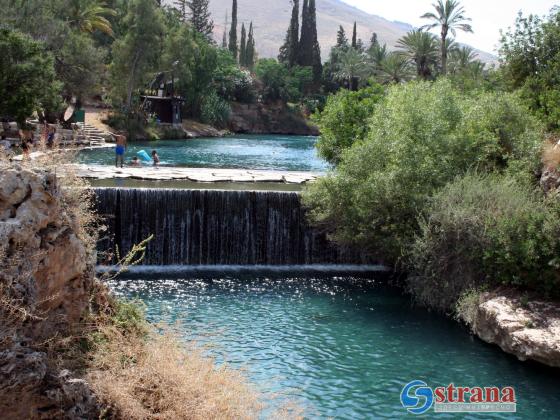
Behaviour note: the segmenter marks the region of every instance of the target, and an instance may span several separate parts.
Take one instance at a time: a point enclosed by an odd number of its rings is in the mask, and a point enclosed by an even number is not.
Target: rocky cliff
[[[55,175],[51,172],[0,163],[0,311],[0,411],[2,418],[95,418],[96,403],[86,382],[73,376],[65,367],[62,347],[54,345],[81,331],[92,293],[96,286],[94,275],[94,260],[82,237],[78,218],[66,201]]]
[[[532,360],[554,367],[560,367],[560,304],[535,300],[527,303],[517,292],[503,292],[501,293],[483,293],[474,314],[473,319],[467,320],[473,332],[485,342],[498,345],[503,351],[514,355],[521,361]]]
[[[319,131],[317,127],[308,123],[304,116],[297,112],[289,109],[282,102],[272,104],[266,104],[258,103],[250,104],[232,103],[229,125],[229,130],[235,133],[260,134],[273,134],[315,136],[319,135]]]

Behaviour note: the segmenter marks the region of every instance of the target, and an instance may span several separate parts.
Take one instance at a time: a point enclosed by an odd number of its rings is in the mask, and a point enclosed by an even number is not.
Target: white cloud
[[[536,14],[541,15],[546,14],[556,4],[556,0],[463,0],[462,3],[466,11],[467,16],[471,18],[474,34],[458,33],[458,40],[488,52],[495,52],[500,36],[500,29],[506,29],[514,24],[517,13],[521,10],[525,14]],[[378,15],[390,20],[396,20],[409,23],[415,26],[421,26],[427,22],[419,17],[426,12],[432,9],[433,0],[342,0],[345,2],[361,9],[369,13]]]

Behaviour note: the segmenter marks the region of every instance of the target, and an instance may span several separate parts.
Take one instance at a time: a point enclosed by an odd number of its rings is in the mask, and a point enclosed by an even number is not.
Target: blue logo
[[[433,406],[433,390],[424,382],[419,380],[415,380],[405,385],[401,393],[400,398],[402,406],[407,409],[409,413],[421,415],[427,412]]]

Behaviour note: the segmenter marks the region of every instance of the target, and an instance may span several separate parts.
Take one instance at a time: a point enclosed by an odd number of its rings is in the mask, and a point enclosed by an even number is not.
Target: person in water
[[[159,165],[160,161],[159,157],[156,150],[152,150],[152,156],[153,164],[156,168]]]
[[[131,161],[130,166],[135,167],[140,167],[142,166],[140,160],[139,161],[138,157],[134,156]]]
[[[123,168],[124,164],[124,156],[126,149],[127,144],[127,140],[125,136],[123,135],[115,135],[116,141],[116,165],[117,169],[119,166],[119,161],[120,163],[120,167]]]

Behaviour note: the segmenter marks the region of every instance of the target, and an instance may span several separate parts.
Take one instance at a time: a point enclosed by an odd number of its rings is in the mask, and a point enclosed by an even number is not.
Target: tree
[[[283,46],[281,47],[279,57],[278,56],[279,61],[291,67],[295,65],[297,60],[299,47],[299,0],[293,0],[292,14],[290,23]]]
[[[72,27],[77,27],[84,32],[91,33],[99,31],[113,37],[113,30],[110,21],[106,18],[108,17],[117,15],[115,11],[107,6],[105,1],[97,0],[86,2],[82,0],[71,0],[68,6],[69,16],[69,22]]]
[[[402,83],[411,79],[412,73],[408,59],[400,54],[390,51],[380,63],[377,73],[377,79],[384,84]]]
[[[348,46],[348,40],[345,33],[343,26],[339,26],[339,28],[337,34],[337,40],[336,47],[344,47]]]
[[[223,37],[221,46],[223,49],[227,49],[228,47],[227,40],[227,36],[228,18],[228,14],[226,9],[225,21]]]
[[[315,0],[309,0],[307,19],[307,24],[309,40],[305,45],[307,49],[310,45],[310,51],[306,57],[306,60],[311,60],[305,65],[310,65],[313,69],[314,80],[316,83],[320,82],[322,74],[322,66],[320,46],[318,41]]]
[[[519,16],[513,29],[502,35],[500,53],[501,71],[508,86],[512,89],[518,89],[533,111],[547,123],[548,129],[557,131],[560,127],[560,80],[558,76],[560,72],[560,10],[556,8],[551,11],[550,15],[543,20],[531,16],[527,17]]]
[[[370,77],[373,73],[373,69],[370,63],[365,59],[365,55],[352,48],[351,48],[341,53],[337,70],[335,74],[336,78],[346,83],[349,88],[354,91],[358,89],[359,82]]]
[[[354,92],[343,89],[335,94],[328,97],[324,110],[315,114],[312,118],[319,128],[321,133],[317,146],[319,154],[330,163],[336,165],[340,163],[344,151],[348,149],[355,143],[365,139],[369,129],[368,125],[364,124],[372,115],[376,106],[384,97],[385,89],[380,84],[375,84]]]
[[[357,49],[358,45],[357,40],[357,24],[358,23],[354,22],[352,40],[352,48]]]
[[[0,31],[0,116],[14,118],[20,125],[36,111],[55,106],[58,104],[61,85],[56,79],[53,56],[47,52],[44,45],[19,32],[3,28]]]
[[[233,0],[232,7],[232,19],[231,26],[229,34],[229,38],[228,49],[232,52],[233,56],[237,59],[238,55],[237,32],[237,0]]]
[[[160,57],[161,45],[160,40],[164,30],[162,22],[161,11],[152,0],[131,0],[128,6],[128,12],[124,19],[124,23],[127,28],[126,34],[123,38],[116,40],[113,46],[113,61],[110,68],[113,88],[112,95],[115,100],[124,104],[127,111],[131,111],[134,90],[144,85],[150,77],[149,72],[157,68],[157,62]]]
[[[469,68],[472,64],[476,62],[477,53],[470,47],[466,46],[462,46],[453,50],[450,55],[449,67],[450,73],[455,74],[465,70]]]
[[[199,33],[205,36],[208,41],[212,42],[212,35],[214,28],[214,23],[211,18],[211,14],[208,8],[209,6],[209,0],[193,0],[187,3],[190,10],[190,21],[194,29]]]
[[[246,57],[245,64],[247,68],[252,69],[253,69],[255,61],[256,52],[255,48],[255,44],[253,28],[253,24],[251,21],[249,32],[246,49]]]
[[[242,23],[241,34],[240,46],[239,51],[239,65],[242,67],[247,67],[246,62],[247,35],[244,23]]]
[[[429,12],[425,14],[420,18],[432,20],[432,23],[425,25],[422,29],[431,29],[439,27],[441,31],[440,45],[441,49],[441,62],[442,74],[447,74],[447,62],[448,56],[447,41],[449,32],[455,36],[457,30],[461,30],[465,32],[473,32],[471,25],[468,22],[472,19],[465,17],[465,11],[458,0],[438,0],[433,6],[437,13]]]
[[[397,42],[397,47],[402,50],[401,54],[407,58],[416,65],[417,76],[425,80],[432,79],[433,71],[437,65],[439,44],[434,34],[420,30],[412,30]]]
[[[174,0],[174,4],[180,15],[182,20],[185,22],[188,20],[188,8],[189,8],[188,4],[188,0]]]

